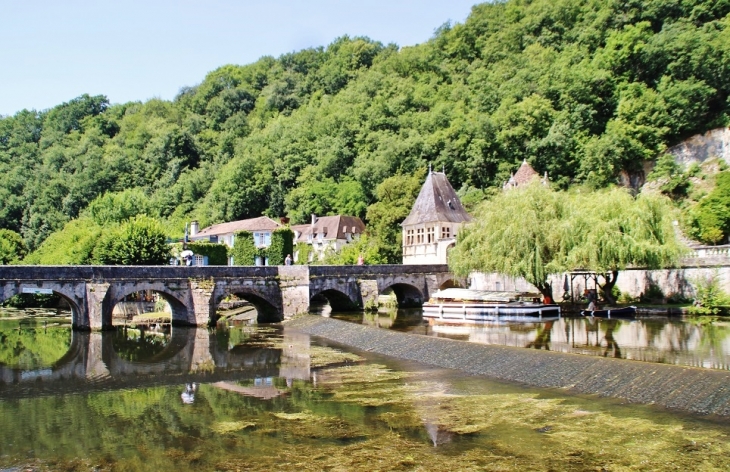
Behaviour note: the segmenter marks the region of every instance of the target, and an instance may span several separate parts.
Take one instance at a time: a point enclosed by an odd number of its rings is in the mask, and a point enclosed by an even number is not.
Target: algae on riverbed
[[[115,391],[93,391],[55,397],[34,397],[0,401],[4,428],[0,432],[0,467],[15,470],[166,470],[343,471],[563,470],[567,471],[730,470],[730,426],[643,406],[625,405],[603,399],[565,396],[559,392],[531,389],[465,376],[453,371],[393,362],[382,358],[374,360],[336,348],[312,345],[290,334],[266,336],[248,330],[218,339],[227,350],[251,342],[254,347],[281,348],[288,372],[300,372],[290,367],[302,359],[308,368],[301,377],[229,378],[197,385],[194,402],[180,401],[188,380],[181,375],[180,384]]]

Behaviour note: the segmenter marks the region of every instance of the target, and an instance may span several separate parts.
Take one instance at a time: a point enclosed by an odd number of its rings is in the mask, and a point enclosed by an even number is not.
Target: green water
[[[0,419],[0,470],[214,471],[253,470],[341,471],[358,470],[509,470],[730,470],[730,428],[726,420],[688,417],[655,409],[503,384],[328,346],[282,327],[232,327],[215,330],[121,330],[111,333],[74,334],[57,320],[7,321],[0,322]]]

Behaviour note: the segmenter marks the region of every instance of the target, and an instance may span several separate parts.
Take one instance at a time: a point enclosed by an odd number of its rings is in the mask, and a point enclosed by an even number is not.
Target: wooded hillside
[[[430,164],[445,173],[467,203],[483,198],[485,190],[502,184],[524,159],[562,188],[581,183],[598,188],[616,182],[621,171],[636,172],[682,138],[730,123],[730,0],[512,0],[475,6],[465,24],[442,25],[425,44],[401,49],[364,38],[341,37],[326,47],[309,49],[241,66],[228,64],[210,73],[198,86],[183,88],[175,99],[111,105],[104,96],[81,96],[47,111],[25,111],[0,119],[0,227],[20,233],[30,251],[77,217],[99,226],[143,213],[161,220],[169,235],[181,237],[185,221],[197,218],[201,226],[262,215],[292,217],[292,224],[306,221],[310,214],[344,213],[368,218],[372,229],[394,223],[385,220],[403,212],[403,197],[388,190],[414,187],[410,180]]]

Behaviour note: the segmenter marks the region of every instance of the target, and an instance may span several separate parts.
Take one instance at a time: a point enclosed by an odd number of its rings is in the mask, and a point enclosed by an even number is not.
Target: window
[[[450,227],[446,226],[442,226],[441,229],[441,239],[447,239],[451,237]]]
[[[271,233],[265,232],[254,232],[253,234],[254,240],[254,244],[258,247],[266,247],[270,246],[271,242]]]
[[[435,242],[435,228],[433,227],[428,227],[427,230],[426,241],[427,243],[431,243]]]
[[[411,229],[406,231],[406,245],[409,246],[414,244],[414,231]]]
[[[424,229],[422,228],[418,228],[417,231],[417,239],[416,243],[418,244],[422,244],[424,241]]]

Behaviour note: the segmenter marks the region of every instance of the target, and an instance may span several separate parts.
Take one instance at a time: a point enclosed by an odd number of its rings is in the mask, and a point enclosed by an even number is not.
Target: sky
[[[475,0],[146,0],[0,0],[0,115],[12,115],[23,109],[46,110],[83,94],[107,96],[112,104],[153,99],[173,100],[182,87],[201,83],[207,73],[225,64],[249,64],[266,55],[275,57],[310,47],[326,46],[340,36],[365,36],[385,44],[394,43],[402,47],[427,42],[438,27],[447,22],[464,23]]]

